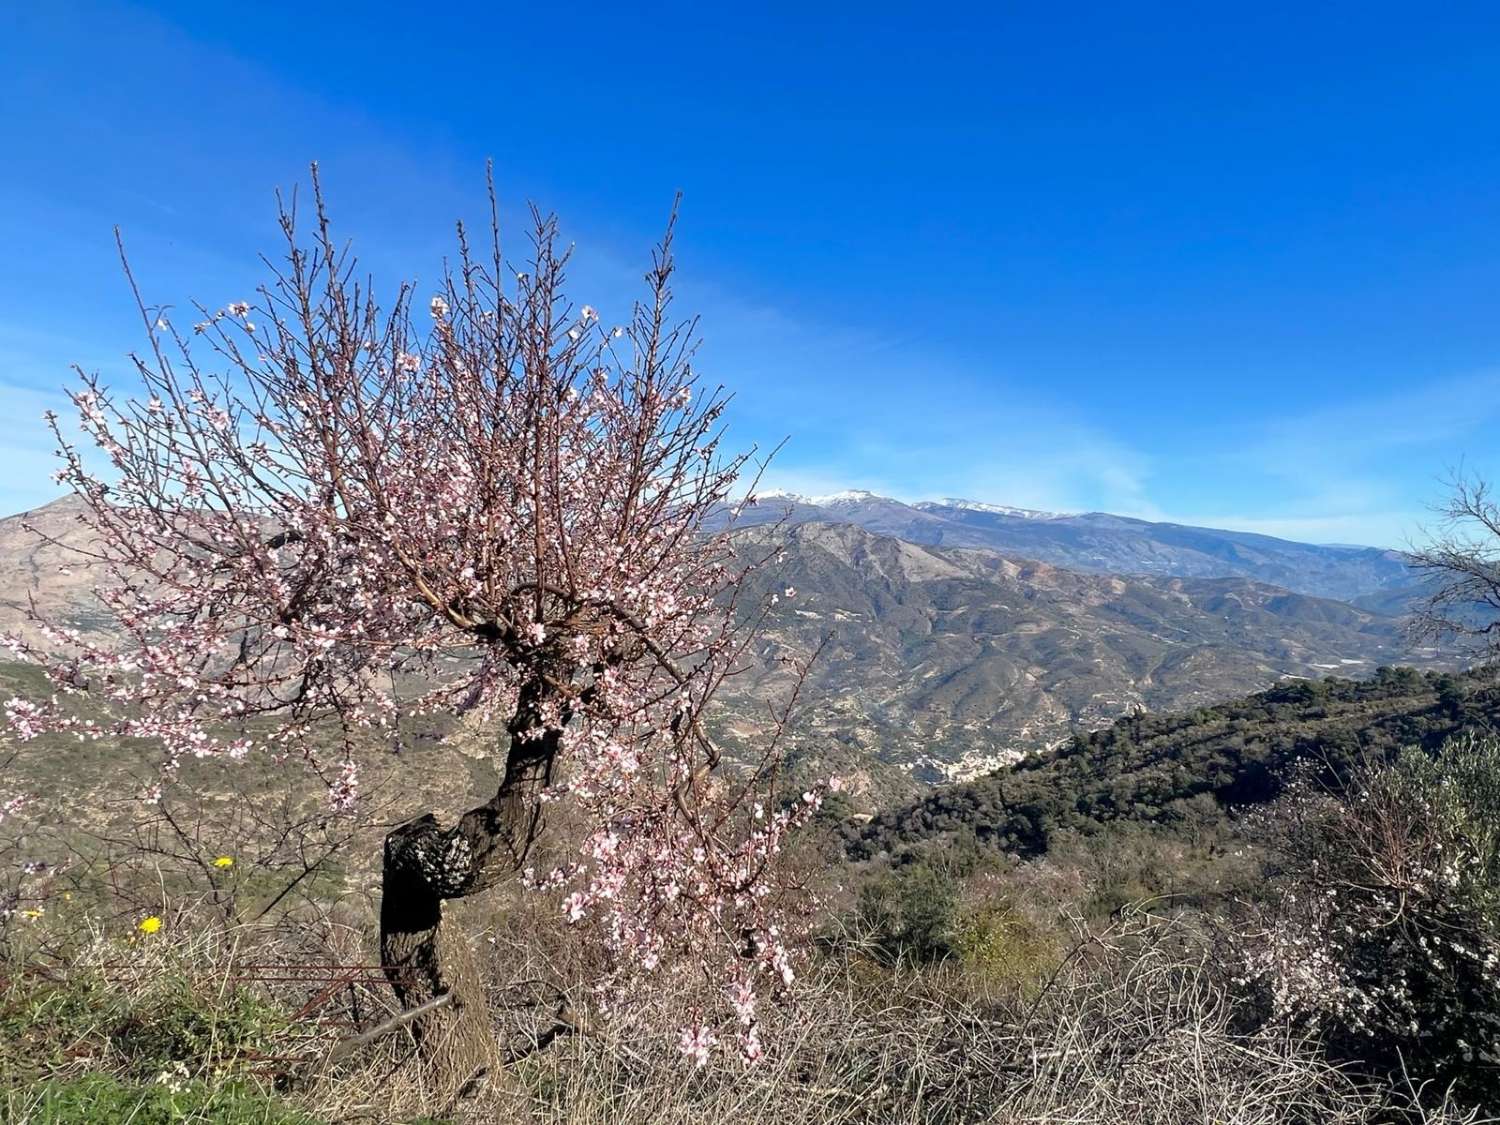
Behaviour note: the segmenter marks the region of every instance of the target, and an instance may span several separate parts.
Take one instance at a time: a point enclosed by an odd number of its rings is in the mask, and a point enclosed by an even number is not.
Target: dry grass
[[[364,964],[373,960],[373,920],[350,909],[336,921],[316,911],[292,912],[273,924],[231,925],[212,906],[171,914],[159,934],[97,933],[75,943],[71,961],[13,981],[0,994],[0,1010],[12,1021],[0,1030],[0,1082],[22,1092],[0,1098],[0,1120],[46,1122],[27,1113],[27,1082],[103,1073],[142,1083],[181,1061],[183,1078],[207,1085],[248,1081],[267,1094],[280,1074],[280,1107],[320,1122],[622,1122],[758,1125],[973,1123],[1224,1125],[1472,1125],[1482,1117],[1452,1105],[1416,1110],[1413,1093],[1364,1086],[1326,1061],[1316,1042],[1280,1024],[1250,1029],[1214,966],[1210,946],[1186,923],[1130,912],[1101,933],[1085,934],[1053,976],[1028,988],[965,966],[894,970],[878,966],[853,939],[814,959],[788,1005],[764,1013],[769,1058],[749,1070],[728,1053],[693,1071],[674,1047],[685,998],[678,990],[610,1020],[585,1017],[591,966],[561,934],[555,911],[524,900],[474,904],[470,924],[487,959],[497,1034],[510,1063],[460,1090],[442,1087],[424,1073],[407,1034],[398,1030],[328,1066],[329,1051],[339,1040],[396,1012],[388,991],[377,982],[341,988],[307,1016],[290,1020],[322,987],[319,983],[254,978],[247,965]],[[121,1041],[120,1027],[152,1028],[149,1052]],[[315,1026],[333,1016],[344,1025]]]
[[[990,994],[983,981],[962,970],[892,972],[874,967],[856,955],[824,960],[803,984],[794,1003],[771,1016],[765,1029],[772,1056],[752,1069],[724,1056],[696,1072],[685,1065],[673,1044],[681,996],[557,1040],[458,1094],[431,1088],[399,1042],[386,1042],[356,1065],[322,1079],[303,1096],[333,1121],[404,1121],[426,1114],[456,1121],[728,1123],[755,1125],[974,1123],[1306,1125],[1349,1125],[1393,1121],[1454,1125],[1482,1120],[1451,1105],[1418,1110],[1412,1094],[1364,1087],[1322,1059],[1316,1043],[1281,1026],[1246,1033],[1236,1028],[1236,1008],[1205,962],[1202,950],[1175,924],[1137,915],[1085,944],[1031,1002]],[[551,1024],[548,1005],[534,1004],[533,1033]],[[512,1049],[524,1051],[526,1035],[512,1026],[506,1033]],[[545,974],[551,966],[530,964],[519,972]]]

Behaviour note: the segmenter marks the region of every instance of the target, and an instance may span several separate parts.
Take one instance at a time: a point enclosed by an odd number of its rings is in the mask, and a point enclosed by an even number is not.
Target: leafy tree
[[[776,922],[776,856],[787,828],[819,802],[816,792],[780,808],[768,786],[779,750],[773,739],[761,769],[727,779],[700,716],[748,641],[759,613],[739,598],[746,567],[704,524],[742,487],[749,456],[721,452],[723,392],[703,386],[692,366],[696,323],[671,320],[671,225],[653,260],[644,301],[616,328],[566,299],[556,221],[535,211],[527,262],[518,270],[503,258],[492,193],[490,245],[477,255],[460,225],[456,266],[425,300],[404,284],[383,308],[332,234],[314,169],[314,232],[301,239],[295,200],[281,212],[286,258],[255,298],[206,309],[190,331],[137,297],[150,342],[134,364],[139,386],[122,397],[82,370],[72,395],[82,432],[110,463],[100,474],[52,417],[65,482],[80,498],[95,563],[108,578],[99,594],[129,642],[108,650],[46,622],[50,646],[12,645],[47,669],[58,694],[49,702],[11,700],[7,715],[22,739],[47,730],[156,740],[164,750],[164,784],[185,757],[301,756],[326,779],[336,809],[357,801],[360,756],[407,712],[460,712],[498,725],[499,789],[449,825],[422,814],[386,836],[380,947],[387,973],[431,1052],[468,1074],[493,1048],[482,999],[444,905],[515,878],[560,894],[566,918],[602,939],[612,968],[598,986],[618,1000],[640,981],[701,969],[724,980],[725,1012],[688,1015],[683,1050],[701,1063],[721,1027],[735,1027],[748,1058],[759,1056],[756,997],[792,981],[784,930]],[[550,801],[564,802],[583,829],[574,860],[548,872],[526,866]],[[314,730],[340,732],[334,754],[315,749]]]

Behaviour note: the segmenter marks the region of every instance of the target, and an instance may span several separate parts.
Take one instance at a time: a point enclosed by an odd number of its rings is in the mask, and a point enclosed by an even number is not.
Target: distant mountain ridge
[[[1149,521],[1104,513],[1053,513],[963,499],[907,503],[860,489],[813,497],[778,491],[767,492],[740,514],[741,525],[776,521],[850,523],[870,531],[927,546],[980,548],[1090,573],[1205,578],[1243,577],[1308,595],[1352,602],[1365,598],[1388,609],[1419,595],[1422,583],[1399,552],[1379,548],[1306,544],[1255,533]]]
[[[1456,666],[1452,654],[1411,647],[1399,616],[1384,606],[1358,607],[1237,576],[1114,575],[1069,568],[983,547],[924,544],[860,527],[861,522],[949,531],[954,522],[941,514],[862,493],[803,508],[818,515],[787,527],[751,526],[736,533],[756,556],[774,540],[782,546],[782,563],[754,575],[759,594],[780,596],[745,672],[727,681],[714,725],[729,747],[751,755],[766,729],[767,705],[783,698],[792,673],[782,657],[806,657],[827,640],[805,686],[794,740],[799,769],[843,776],[867,806],[913,797],[925,784],[971,777],[1135,711],[1203,706],[1293,677],[1370,674],[1380,665]],[[0,633],[15,631],[38,639],[27,621],[28,606],[105,641],[116,626],[93,597],[96,570],[62,545],[89,546],[76,501],[66,500],[0,522]],[[1005,517],[978,510],[977,515],[1049,527],[1075,517]],[[56,543],[39,540],[29,525]]]
[[[1452,654],[1412,646],[1400,618],[1238,577],[1121,576],[1087,573],[971,547],[928,546],[868,531],[852,523],[808,520],[775,533],[765,526],[741,531],[759,553],[772,536],[783,545],[782,565],[755,577],[768,593],[790,586],[796,594],[775,607],[752,667],[725,685],[725,733],[751,749],[766,702],[779,697],[791,674],[779,658],[804,656],[828,639],[805,687],[798,737],[808,759],[846,776],[860,775],[877,791],[969,777],[1140,709],[1157,710],[1204,706],[1292,678],[1371,674],[1382,665],[1457,666]]]

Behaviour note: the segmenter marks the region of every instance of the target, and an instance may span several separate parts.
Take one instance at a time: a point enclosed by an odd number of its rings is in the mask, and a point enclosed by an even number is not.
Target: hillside
[[[767,583],[793,586],[797,596],[778,605],[756,664],[730,686],[729,701],[739,721],[728,726],[749,736],[753,701],[772,697],[789,675],[774,657],[809,652],[826,636],[829,640],[813,670],[799,726],[807,752],[840,771],[885,768],[882,783],[892,794],[893,770],[921,783],[962,779],[1142,708],[1155,711],[1205,706],[1293,677],[1369,674],[1385,663],[1448,667],[1441,653],[1410,647],[1400,619],[1236,578],[1132,578],[1081,573],[983,550],[928,547],[846,526],[809,522],[784,529],[785,560]]]
[[[1399,553],[1377,548],[1304,544],[1258,534],[1146,521],[1103,513],[1057,514],[954,499],[908,504],[861,490],[816,498],[773,492],[743,516],[753,522],[845,522],[922,545],[979,548],[1086,572],[1199,578],[1236,577],[1251,579],[1309,595],[1348,601],[1373,595],[1409,595],[1417,582]]]
[[[1262,804],[1277,797],[1297,763],[1307,763],[1329,781],[1364,755],[1386,758],[1407,745],[1433,749],[1460,730],[1494,730],[1500,723],[1500,687],[1492,670],[1476,670],[1456,676],[1402,669],[1384,669],[1368,682],[1340,679],[1286,684],[1233,702],[1171,714],[1134,716],[968,783],[946,787],[862,824],[850,821],[843,830],[850,855],[864,860],[884,852],[908,856],[970,832],[985,846],[1026,857],[1045,853],[1054,834],[1067,830],[1089,832],[1127,821],[1170,825],[1223,816],[1230,809]]]
[[[844,774],[870,808],[912,796],[925,784],[964,779],[1140,708],[1156,711],[1208,705],[1292,677],[1369,673],[1384,663],[1449,667],[1442,653],[1410,648],[1400,618],[1239,578],[1125,577],[1080,572],[982,549],[922,545],[851,526],[809,521],[780,530],[784,562],[759,578],[766,594],[791,585],[798,593],[777,605],[752,665],[728,684],[717,726],[728,743],[748,749],[764,727],[767,701],[777,699],[791,676],[780,656],[805,656],[829,639],[812,671],[797,726],[796,759],[803,769]],[[62,501],[0,522],[0,631],[26,631],[25,609],[32,600],[46,613],[95,634],[110,624],[93,603],[91,567],[23,529],[27,524],[64,543],[86,546],[73,501]],[[772,532],[754,527],[741,532],[747,547],[764,547]]]

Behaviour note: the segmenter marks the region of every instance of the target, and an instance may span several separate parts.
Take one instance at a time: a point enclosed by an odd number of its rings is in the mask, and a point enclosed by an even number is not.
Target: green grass
[[[253,1086],[240,1081],[215,1085],[197,1081],[178,1080],[168,1072],[159,1080],[131,1083],[108,1074],[94,1073],[74,1077],[49,1079],[5,1094],[0,1102],[0,1123],[19,1125],[189,1125],[193,1123],[220,1125],[319,1125],[315,1119],[288,1107]]]
[[[132,1080],[149,1080],[164,1072],[237,1074],[257,1055],[275,1053],[288,1028],[285,1013],[243,988],[230,985],[211,969],[186,967],[143,945],[120,954],[119,964],[134,953],[135,958],[123,979],[112,980],[91,966],[74,966],[58,981],[20,974],[0,991],[0,1080],[24,1086],[67,1073],[81,1064]]]

